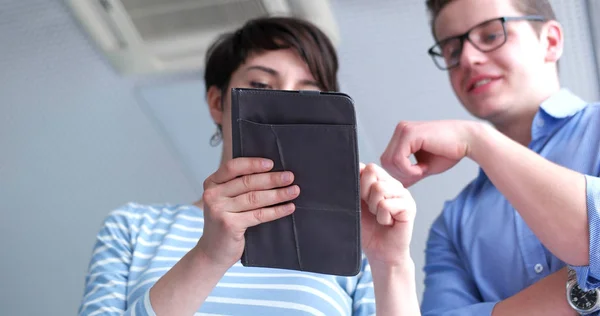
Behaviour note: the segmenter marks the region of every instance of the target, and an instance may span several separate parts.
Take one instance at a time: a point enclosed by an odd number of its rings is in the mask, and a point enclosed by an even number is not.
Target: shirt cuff
[[[600,178],[591,176],[585,175],[586,185],[586,202],[590,237],[589,252],[589,265],[585,266],[571,266],[577,273],[577,278],[579,286],[585,291],[600,287],[600,212]]]

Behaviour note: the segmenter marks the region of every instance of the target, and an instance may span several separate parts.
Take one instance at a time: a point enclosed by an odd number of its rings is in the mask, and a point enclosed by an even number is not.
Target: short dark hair
[[[243,64],[250,54],[265,51],[290,48],[295,50],[307,64],[310,71],[322,90],[327,91],[339,91],[337,78],[338,64],[338,59],[335,49],[330,40],[319,28],[307,21],[291,17],[262,17],[250,20],[235,32],[223,34],[207,49],[204,77],[207,92],[211,86],[217,86],[222,92],[228,88],[232,74]]]
[[[548,20],[557,20],[554,12],[549,0],[512,0],[514,6],[517,10],[526,15],[537,15],[542,16]],[[435,38],[434,25],[435,21],[442,9],[455,0],[426,0],[427,9],[429,13],[432,32]],[[541,24],[530,20],[530,23],[539,35],[541,28]]]

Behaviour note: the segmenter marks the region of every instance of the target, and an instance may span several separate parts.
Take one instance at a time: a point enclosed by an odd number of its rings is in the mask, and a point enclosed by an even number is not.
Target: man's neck
[[[543,90],[538,95],[532,99],[528,106],[522,107],[523,110],[519,113],[514,113],[512,116],[500,121],[492,122],[496,129],[508,137],[524,146],[528,146],[532,139],[532,128],[533,120],[543,102],[547,100],[560,90],[560,84],[558,78],[555,80],[547,80],[544,85],[536,87]]]
[[[524,146],[528,146],[531,141],[532,137],[531,129],[533,120],[537,111],[529,111],[528,113],[524,113],[520,115],[514,119],[498,124],[494,124],[495,128],[503,134]]]
[[[524,146],[528,146],[532,139],[532,126],[534,118],[543,102],[552,96],[558,89],[557,87],[556,91],[549,92],[548,94],[540,98],[527,107],[520,113],[518,113],[500,122],[492,122],[496,129],[508,137]]]

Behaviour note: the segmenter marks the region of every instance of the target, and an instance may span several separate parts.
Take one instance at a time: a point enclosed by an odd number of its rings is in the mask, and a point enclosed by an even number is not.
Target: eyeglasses
[[[473,27],[464,34],[448,38],[438,42],[427,51],[432,58],[437,67],[442,70],[448,70],[458,66],[464,45],[464,41],[467,40],[477,49],[482,52],[490,52],[499,48],[505,44],[507,40],[507,33],[505,25],[506,21],[517,21],[521,20],[536,21],[547,21],[543,16],[531,15],[533,16],[502,17],[491,19],[483,22]]]

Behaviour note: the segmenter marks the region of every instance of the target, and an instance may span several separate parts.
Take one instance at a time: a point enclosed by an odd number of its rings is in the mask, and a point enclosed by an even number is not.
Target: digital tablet
[[[361,268],[359,166],[356,117],[353,100],[347,94],[332,92],[275,90],[260,89],[234,88],[232,92],[232,147],[233,157],[259,157],[271,159],[274,163],[273,171],[290,171],[294,173],[294,183],[300,187],[300,195],[293,201],[296,209],[293,214],[277,220],[248,228],[245,234],[245,247],[241,260],[244,266],[288,269],[343,276],[356,276]]]

